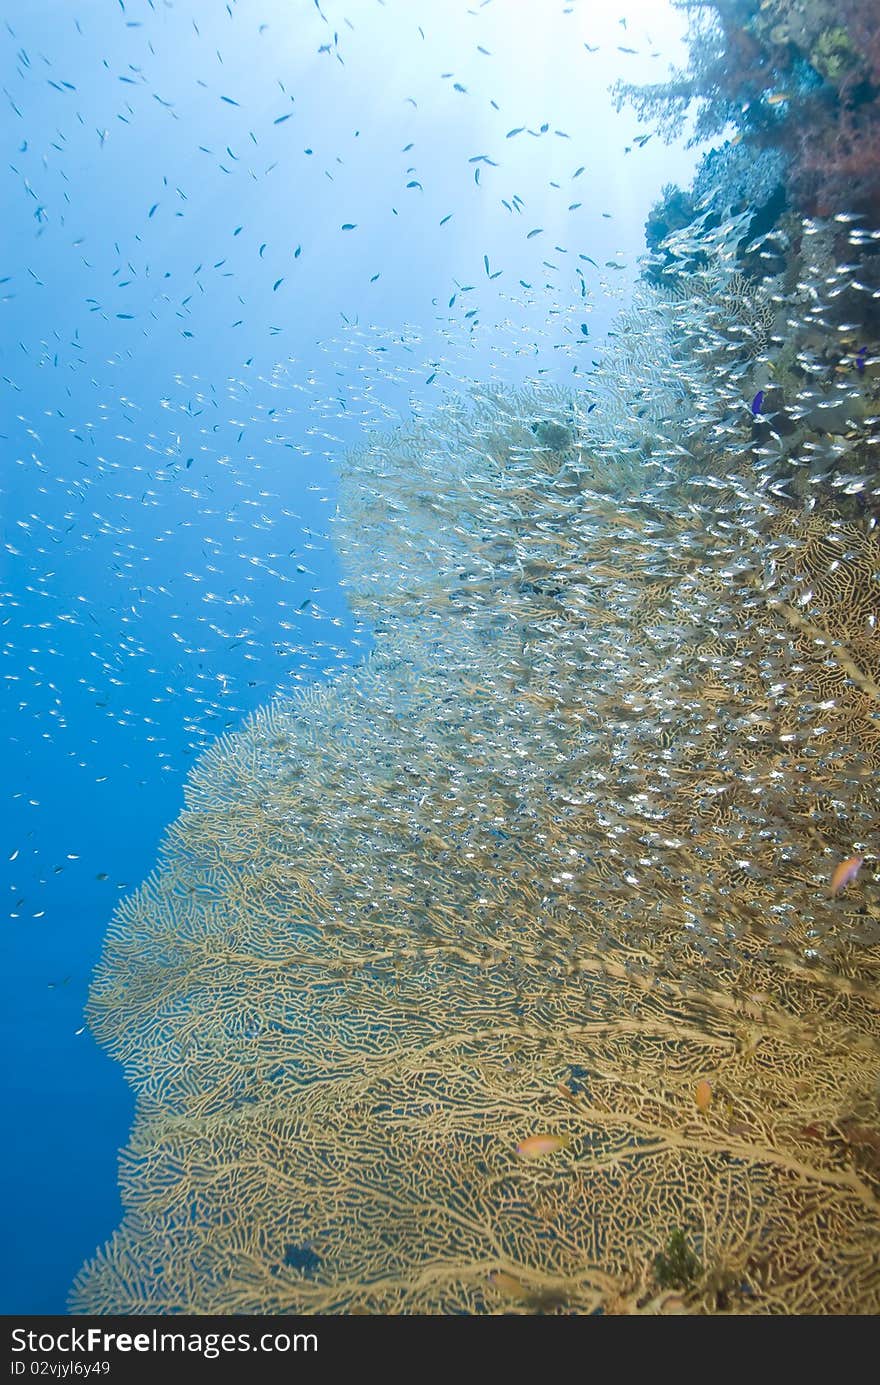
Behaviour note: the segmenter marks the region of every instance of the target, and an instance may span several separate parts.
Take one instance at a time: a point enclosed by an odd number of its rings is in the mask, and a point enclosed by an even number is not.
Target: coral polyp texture
[[[644,285],[585,395],[483,392],[418,429],[374,440],[344,466],[337,537],[353,608],[376,629],[377,651],[363,668],[268,707],[200,759],[153,876],[117,910],[91,993],[90,1025],[137,1092],[136,1126],[121,1159],[123,1225],[76,1279],[71,1308],[98,1313],[872,1313],[880,1310],[880,812],[880,583],[875,355],[854,356],[832,321],[849,288],[825,254],[837,230],[786,231],[785,273],[775,280],[744,279],[732,255],[705,256],[689,291]],[[749,403],[762,380],[781,397],[769,424]],[[842,891],[828,888],[835,866],[856,854],[864,865]],[[723,250],[742,239],[735,222],[709,233]]]

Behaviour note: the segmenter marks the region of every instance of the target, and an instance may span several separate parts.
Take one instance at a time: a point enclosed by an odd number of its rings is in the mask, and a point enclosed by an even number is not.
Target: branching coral
[[[698,206],[710,206],[721,214],[739,214],[746,210],[763,207],[774,195],[784,182],[786,166],[785,155],[778,149],[756,150],[741,142],[736,144],[729,142],[708,152],[702,159],[695,178],[692,193],[693,202]]]

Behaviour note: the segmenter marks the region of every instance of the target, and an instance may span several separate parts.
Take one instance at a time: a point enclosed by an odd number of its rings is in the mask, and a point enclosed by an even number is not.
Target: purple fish
[[[764,390],[758,390],[751,404],[751,412],[755,417],[760,414],[763,406],[764,396]]]
[[[865,365],[865,359],[867,352],[867,346],[862,346],[857,353],[855,362],[857,370],[860,375],[864,375]]]

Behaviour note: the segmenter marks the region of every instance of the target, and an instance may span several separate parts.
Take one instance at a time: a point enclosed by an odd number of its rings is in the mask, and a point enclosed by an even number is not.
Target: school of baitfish
[[[1,378],[7,402],[2,433],[20,474],[9,483],[3,654],[16,709],[85,774],[101,784],[111,777],[93,739],[83,744],[70,720],[97,708],[122,761],[146,742],[168,774],[277,688],[322,677],[359,658],[370,642],[315,574],[333,567],[327,519],[335,506],[325,468],[364,432],[426,407],[433,385],[466,390],[479,349],[504,378],[523,374],[540,349],[538,374],[586,371],[587,322],[596,302],[618,292],[623,252],[601,264],[579,248],[581,202],[570,201],[586,170],[569,157],[544,156],[549,171],[566,170],[551,192],[571,226],[571,240],[523,260],[529,280],[497,267],[480,248],[469,257],[470,282],[457,273],[431,291],[430,326],[368,326],[341,310],[342,330],[317,339],[308,360],[278,350],[269,366],[253,347],[238,351],[238,371],[215,377],[178,369],[163,377],[160,406],[168,421],[157,429],[152,397],[130,388],[139,371],[138,342],[94,331],[123,322],[160,341],[170,323],[181,343],[205,340],[204,301],[219,304],[229,332],[261,318],[260,298],[298,290],[282,266],[299,269],[321,246],[281,245],[277,236],[237,222],[216,231],[217,256],[202,255],[183,277],[167,269],[169,233],[182,237],[197,191],[162,175],[158,199],[144,197],[142,221],[107,239],[79,234],[77,178],[95,177],[94,150],[103,158],[156,108],[166,123],[150,128],[179,142],[182,122],[192,121],[192,153],[223,176],[266,185],[291,161],[290,140],[321,129],[324,87],[295,93],[278,78],[279,111],[235,128],[239,147],[198,145],[199,120],[155,86],[151,73],[174,42],[202,60],[192,83],[211,101],[239,111],[244,99],[222,88],[231,54],[205,48],[214,26],[166,6],[164,32],[119,5],[130,61],[101,59],[101,123],[90,127],[86,94],[65,76],[63,47],[53,57],[27,48],[10,20],[4,27],[14,77],[5,93],[19,139],[10,167],[12,188],[35,225],[23,272],[1,278],[3,303],[45,306],[47,292],[64,297],[57,270],[68,258],[84,276],[78,323],[66,335],[59,310],[37,336],[9,342]],[[16,788],[10,796],[26,834],[15,846],[34,869],[12,888],[11,918],[43,917],[39,884],[74,858],[45,858],[40,845],[39,802]],[[345,159],[316,138],[296,152],[295,164],[322,162],[316,177],[332,185],[358,156],[355,130]],[[564,144],[572,136],[548,123],[511,127],[491,97],[500,140]],[[316,51],[345,69],[343,34],[356,29],[344,15]],[[487,154],[472,154],[462,169],[477,194],[480,167],[500,165]],[[507,187],[497,202],[516,221],[525,217],[524,198]],[[164,713],[174,698],[185,698],[186,719],[177,735]],[[71,37],[83,45],[96,37],[85,15],[70,19]],[[323,35],[334,21],[315,4],[303,21]],[[36,406],[23,378],[31,370],[48,381]],[[388,161],[411,159],[415,141],[387,148]],[[493,55],[477,43],[461,60],[483,64]],[[559,285],[574,272],[578,302],[565,300]],[[338,235],[366,229],[337,211]],[[289,462],[304,503],[289,506]],[[45,88],[56,102],[37,137]],[[107,571],[107,585],[95,591],[94,566]],[[384,219],[403,220],[403,208],[383,207]],[[261,23],[258,40],[270,43],[273,25]],[[545,233],[522,224],[523,241]],[[133,773],[126,792],[146,782]],[[416,42],[431,37],[415,23]],[[303,311],[299,296],[284,311]],[[394,190],[421,186],[405,179]]]

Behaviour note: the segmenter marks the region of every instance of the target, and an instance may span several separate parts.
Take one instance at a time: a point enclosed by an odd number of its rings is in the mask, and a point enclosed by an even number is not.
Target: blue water
[[[82,1026],[88,984],[115,901],[152,870],[162,833],[180,809],[186,772],[198,750],[282,687],[324,678],[366,656],[371,636],[351,619],[332,544],[334,465],[368,428],[407,421],[474,381],[571,380],[585,373],[637,271],[645,217],[663,182],[686,182],[698,152],[634,142],[633,115],[613,115],[606,88],[614,76],[655,77],[676,54],[677,19],[658,4],[607,6],[535,0],[469,6],[461,0],[280,0],[222,5],[144,0],[14,0],[2,8],[3,231],[1,273],[3,723],[8,729],[2,808],[5,915],[2,1008],[6,1125],[3,1153],[5,1240],[0,1307],[6,1313],[62,1312],[73,1275],[120,1221],[115,1160],[132,1121],[131,1092]]]

